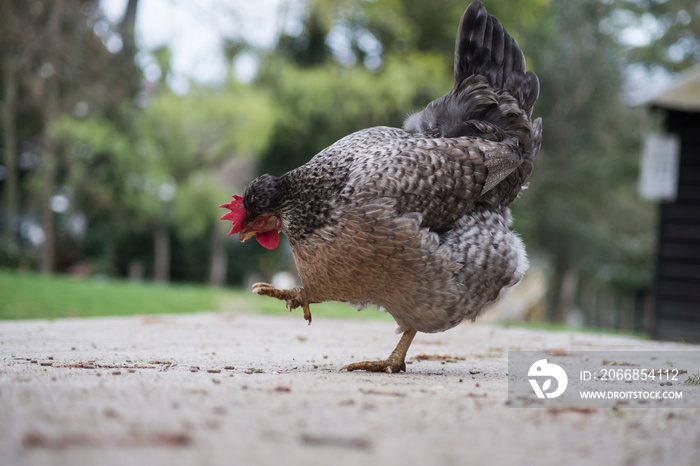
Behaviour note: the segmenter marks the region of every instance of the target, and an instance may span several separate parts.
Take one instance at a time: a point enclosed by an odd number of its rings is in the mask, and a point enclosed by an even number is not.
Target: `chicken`
[[[540,90],[536,74],[525,71],[525,59],[516,42],[478,0],[470,4],[460,22],[455,48],[454,89],[407,118],[403,129],[376,126],[350,134],[313,157],[308,163],[280,176],[263,175],[251,182],[243,196],[235,195],[222,219],[232,221],[231,234],[238,233],[242,242],[254,235],[261,245],[272,250],[279,244],[279,231],[287,235],[302,286],[283,291],[263,282],[254,285],[253,292],[286,301],[289,310],[302,306],[305,318],[311,323],[310,304],[333,300],[355,304],[362,309],[373,303],[392,315],[403,335],[388,359],[349,364],[342,369],[393,372],[405,371],[405,355],[417,332],[443,332],[468,319],[473,320],[499,299],[505,290],[519,283],[529,264],[520,238],[508,229],[512,219],[508,206],[514,201],[529,176],[541,142],[541,119],[532,121],[531,112]]]

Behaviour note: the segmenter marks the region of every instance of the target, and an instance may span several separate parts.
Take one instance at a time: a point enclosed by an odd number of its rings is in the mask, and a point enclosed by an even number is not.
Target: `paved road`
[[[309,327],[299,315],[278,317],[204,313],[194,315],[0,322],[0,465],[278,465],[282,464],[331,465],[538,464],[657,464],[696,465],[700,457],[700,417],[698,409],[517,409],[507,406],[507,350],[550,350],[554,352],[597,349],[698,350],[700,346],[643,341],[630,338],[591,334],[541,331],[483,325],[463,325],[442,334],[418,335],[409,352],[408,374],[339,373],[336,369],[349,362],[388,356],[397,340],[392,323],[316,318]]]

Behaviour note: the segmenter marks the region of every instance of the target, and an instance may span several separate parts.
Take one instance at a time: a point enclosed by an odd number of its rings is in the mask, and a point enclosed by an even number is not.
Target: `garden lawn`
[[[139,283],[107,278],[79,278],[57,275],[47,276],[0,269],[0,320],[15,319],[52,319],[68,317],[87,317],[147,314],[182,313],[209,311],[238,312],[273,314],[287,313],[284,302],[270,298],[257,296],[246,290],[209,287],[201,285]],[[343,303],[325,303],[311,305],[312,317],[325,316],[392,320],[389,315],[371,308],[361,313]],[[293,310],[301,317],[301,309]]]

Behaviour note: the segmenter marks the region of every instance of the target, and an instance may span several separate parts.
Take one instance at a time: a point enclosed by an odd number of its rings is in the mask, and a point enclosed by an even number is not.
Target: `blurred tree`
[[[526,35],[524,42],[541,83],[541,96],[534,111],[543,118],[543,145],[529,189],[514,206],[517,229],[522,232],[532,249],[545,257],[552,266],[552,319],[564,322],[573,305],[579,282],[592,279],[605,282],[625,277],[627,287],[635,291],[648,285],[651,255],[653,251],[653,211],[636,197],[636,188],[641,118],[640,112],[625,105],[622,100],[624,73],[624,50],[612,35],[600,29],[599,24],[613,13],[612,5],[589,0],[574,4],[552,3],[547,14],[542,16],[540,24]]]
[[[468,1],[452,0],[435,0],[428,2],[418,2],[410,0],[387,0],[370,2],[363,0],[306,0],[302,21],[303,27],[293,34],[283,33],[275,53],[299,63],[309,62],[306,57],[311,49],[321,50],[321,46],[312,44],[325,44],[326,54],[317,54],[316,64],[333,58],[346,65],[360,64],[376,70],[384,57],[407,52],[420,52],[443,56],[451,68],[457,24],[468,5]],[[504,0],[486,0],[485,4],[489,11],[500,19],[517,38],[521,29],[537,24],[541,15],[551,0],[528,0],[515,3]]]
[[[661,67],[672,72],[682,71],[700,63],[700,8],[696,0],[675,0],[671,1],[659,0],[613,0],[611,13],[599,23],[600,29],[613,35],[617,41],[623,43],[630,49],[626,57],[628,63],[639,63],[649,67]]]
[[[205,238],[213,237],[210,267],[217,268],[215,257],[225,256],[224,243],[220,241],[221,225],[215,224],[218,212],[216,206],[230,195],[229,188],[225,188],[224,179],[217,179],[215,175],[227,159],[253,156],[267,144],[273,116],[271,105],[265,93],[231,81],[225,90],[217,91],[197,89],[182,97],[167,93],[161,93],[153,99],[140,117],[138,139],[143,145],[140,154],[146,165],[167,178],[172,186],[172,198],[167,199],[150,210],[145,202],[139,204],[155,227],[157,253],[159,241],[163,241],[166,229],[171,227],[182,239]],[[156,270],[156,279],[164,280],[169,271],[164,264]],[[221,273],[210,269],[209,278],[215,282],[221,282]],[[166,260],[162,255],[156,254],[156,264]],[[166,252],[165,246],[161,244],[160,250]]]
[[[127,68],[121,71],[125,77],[130,78],[127,82],[131,89],[130,95],[138,90],[140,73],[137,69],[134,59],[137,52],[135,37],[135,31],[136,17],[139,0],[128,0],[123,16],[117,27],[116,31],[119,35],[122,42],[122,48],[118,53],[124,56],[123,65]]]
[[[0,34],[3,38],[0,48],[2,55],[2,80],[4,91],[2,107],[3,144],[7,177],[5,198],[7,207],[5,227],[5,237],[12,238],[11,245],[16,241],[17,215],[19,208],[17,161],[18,146],[30,143],[40,155],[40,161],[34,173],[36,207],[40,214],[43,239],[40,264],[43,272],[53,271],[55,264],[55,219],[51,204],[57,190],[58,178],[63,169],[57,153],[56,143],[48,134],[49,128],[61,113],[72,113],[85,117],[92,111],[107,112],[116,117],[121,100],[136,95],[139,76],[134,76],[133,51],[128,55],[124,52],[123,43],[133,43],[133,37],[121,36],[104,18],[95,1],[83,0],[27,1],[11,0],[0,4]],[[124,33],[132,33],[137,0],[130,0],[125,18],[121,25]],[[18,124],[18,118],[22,119],[21,130]],[[28,202],[24,210],[30,210]]]
[[[428,95],[436,95],[449,85],[451,78],[447,73],[436,73],[434,69],[444,69],[444,63],[439,58],[418,54],[390,60],[381,72],[376,74],[364,68],[343,68],[331,63],[309,68],[301,68],[292,63],[275,63],[275,75],[262,75],[261,80],[273,95],[278,116],[270,144],[266,149],[262,163],[262,169],[280,174],[306,162],[319,151],[349,133],[369,126],[388,125],[400,126],[404,118],[413,110],[417,109]]]
[[[280,36],[276,49],[276,54],[280,57],[294,60],[298,64],[304,66],[311,66],[320,64],[326,62],[331,56],[330,50],[326,43],[326,37],[329,31],[320,17],[320,13],[317,9],[312,7],[309,12],[308,16],[304,22],[304,28],[303,33],[296,36],[292,36],[284,33]]]
[[[143,250],[131,248],[129,243],[150,234],[153,240],[153,276],[158,281],[167,281],[171,273],[171,231],[184,242],[213,237],[209,276],[212,282],[221,283],[226,264],[219,263],[213,258],[226,256],[221,238],[224,226],[217,221],[217,206],[230,195],[231,184],[241,183],[234,177],[224,176],[223,166],[233,160],[235,168],[266,146],[273,116],[271,104],[266,94],[231,81],[224,90],[215,91],[196,88],[183,97],[164,91],[154,95],[144,109],[131,108],[132,129],[122,130],[107,119],[80,119],[65,117],[54,126],[53,134],[71,148],[72,168],[67,184],[74,194],[75,206],[87,215],[89,223],[106,225],[113,234],[113,239],[103,238],[104,246],[97,255],[111,254],[107,262],[115,264],[118,256],[129,257],[129,251],[134,252],[134,260],[143,256]]]
[[[18,223],[20,204],[19,194],[18,153],[20,142],[26,135],[21,132],[18,123],[21,113],[28,110],[27,98],[22,99],[20,92],[28,92],[31,88],[22,85],[30,71],[36,57],[44,47],[43,34],[37,26],[38,20],[35,18],[43,13],[43,4],[34,5],[31,9],[28,2],[0,2],[0,35],[3,39],[0,43],[0,52],[2,59],[0,66],[0,79],[2,83],[2,91],[0,105],[0,118],[2,125],[3,172],[5,180],[4,187],[5,208],[3,226],[4,246],[7,250],[6,254],[17,256],[18,252],[17,241]],[[39,119],[35,114],[33,119]]]
[[[8,54],[3,56],[2,70],[4,75],[2,81],[4,86],[0,108],[0,123],[2,127],[2,139],[4,143],[3,152],[3,158],[4,166],[2,171],[5,182],[5,213],[3,238],[7,254],[16,257],[18,253],[17,233],[18,229],[17,223],[19,204],[19,188],[17,166],[17,129],[16,116],[18,105],[19,82],[17,74],[18,58]]]

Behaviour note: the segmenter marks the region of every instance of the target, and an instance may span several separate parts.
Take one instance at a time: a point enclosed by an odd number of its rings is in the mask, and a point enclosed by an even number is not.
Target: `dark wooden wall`
[[[681,143],[678,195],[674,203],[662,203],[660,214],[659,241],[655,285],[655,316],[652,333],[654,338],[690,342],[700,342],[700,113],[668,111],[666,122],[666,131],[680,135]]]

